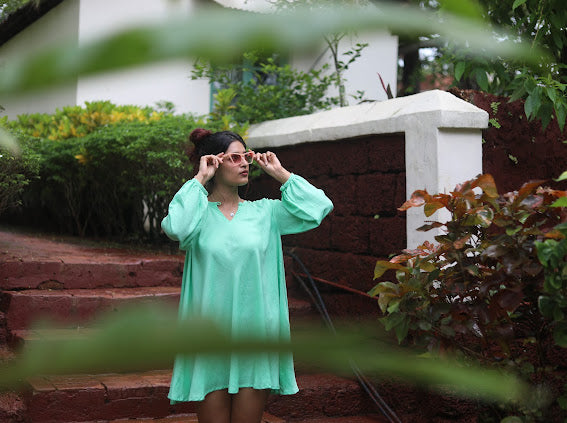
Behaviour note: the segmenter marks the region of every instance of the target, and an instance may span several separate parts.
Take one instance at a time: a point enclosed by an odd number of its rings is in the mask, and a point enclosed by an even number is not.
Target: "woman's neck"
[[[238,187],[227,186],[223,185],[215,185],[212,192],[209,196],[209,201],[215,201],[227,204],[238,204],[241,200],[238,191]]]

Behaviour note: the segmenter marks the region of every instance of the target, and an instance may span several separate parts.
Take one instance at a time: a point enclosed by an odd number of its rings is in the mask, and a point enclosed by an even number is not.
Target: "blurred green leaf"
[[[7,131],[0,127],[0,148],[4,148],[8,150],[14,154],[19,155],[20,153],[20,149],[18,144],[15,138]]]
[[[397,270],[403,268],[401,265],[387,261],[383,261],[381,260],[376,263],[374,274],[374,279],[376,279],[380,277],[388,270],[393,269]]]
[[[558,322],[554,328],[553,332],[553,336],[556,343],[560,346],[564,348],[567,348],[567,323],[563,322]]]
[[[539,89],[538,91],[536,87],[529,95],[526,100],[524,105],[525,113],[528,119],[532,119],[537,113],[541,105],[541,101]]]
[[[567,197],[562,197],[557,200],[550,206],[554,207],[567,207]]]
[[[526,3],[527,0],[515,0],[513,4],[512,9],[514,10],[518,7],[525,3]]]
[[[455,77],[457,81],[461,81],[460,80],[466,68],[466,63],[463,61],[459,61],[455,66]]]
[[[474,0],[440,0],[441,10],[447,12],[449,12],[457,16],[461,16],[480,21],[482,20],[482,10],[478,2]]]
[[[389,347],[372,339],[373,328],[363,329],[358,323],[354,332],[351,326],[335,335],[317,325],[296,330],[293,334],[293,342],[261,339],[252,336],[238,341],[231,340],[217,327],[209,321],[197,319],[178,320],[176,314],[169,309],[152,307],[134,309],[111,315],[100,321],[91,335],[69,339],[46,338],[35,342],[23,351],[19,357],[0,368],[0,387],[4,389],[16,386],[27,378],[38,375],[112,371],[132,371],[154,369],[158,366],[170,367],[176,354],[239,353],[281,351],[293,351],[296,360],[321,366],[337,372],[350,373],[351,360],[364,372],[380,376],[397,376],[409,381],[451,389],[456,394],[466,396],[477,395],[489,401],[501,401],[518,400],[526,393],[524,383],[509,375],[472,366],[463,366],[449,360],[419,358],[417,354]]]
[[[562,103],[560,103],[555,109],[559,127],[561,132],[563,132],[567,115],[567,107]]]
[[[529,44],[509,41],[517,38],[500,33],[498,42],[493,36],[498,30],[482,24],[476,20],[448,15],[439,16],[416,7],[384,2],[374,7],[352,7],[348,8],[330,7],[315,12],[301,9],[286,14],[257,14],[228,10],[199,12],[185,19],[165,21],[157,25],[129,29],[79,47],[74,43],[62,44],[6,64],[0,76],[0,93],[16,93],[48,87],[72,80],[79,75],[87,75],[166,60],[191,57],[203,57],[218,62],[228,62],[250,49],[272,49],[278,51],[304,51],[318,46],[324,34],[353,30],[360,31],[386,28],[399,34],[417,34],[439,33],[441,42],[448,39],[457,44],[465,45],[474,52],[481,54],[541,60],[542,52],[533,50]],[[217,31],[210,31],[210,28],[223,28]]]
[[[485,70],[478,68],[476,72],[476,80],[480,88],[484,91],[488,91],[488,89],[489,83],[487,74]]]
[[[560,181],[567,180],[567,171],[565,171],[556,179],[554,180],[558,182]]]

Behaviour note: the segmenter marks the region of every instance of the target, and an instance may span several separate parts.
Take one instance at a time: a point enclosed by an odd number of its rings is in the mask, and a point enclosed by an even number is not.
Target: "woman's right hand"
[[[216,155],[205,155],[200,158],[199,167],[198,173],[195,175],[195,179],[196,179],[204,186],[214,175],[219,166],[222,162],[222,157],[225,153],[220,153]]]

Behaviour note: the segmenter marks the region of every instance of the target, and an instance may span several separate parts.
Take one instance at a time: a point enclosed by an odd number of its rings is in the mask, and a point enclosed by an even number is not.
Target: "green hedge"
[[[0,215],[13,208],[21,206],[23,194],[28,187],[31,181],[37,178],[39,173],[39,156],[30,147],[30,138],[16,132],[19,138],[22,151],[21,156],[16,156],[6,151],[0,149]]]
[[[23,148],[22,157],[14,157],[4,151],[0,160],[0,181],[10,179],[14,198],[22,203],[22,207],[11,214],[11,218],[61,233],[83,236],[109,237],[117,240],[156,239],[160,233],[159,226],[173,195],[190,176],[192,168],[184,152],[189,134],[193,129],[204,124],[189,117],[163,113],[159,119],[124,121],[99,126],[83,137],[56,139],[23,135],[22,118],[7,125],[19,138]],[[3,163],[18,163],[20,170],[17,174]],[[7,189],[0,183],[0,194],[4,199]]]

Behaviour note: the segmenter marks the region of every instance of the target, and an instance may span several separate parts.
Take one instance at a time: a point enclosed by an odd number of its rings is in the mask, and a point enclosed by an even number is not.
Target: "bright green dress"
[[[200,316],[213,319],[232,336],[250,335],[290,339],[289,313],[281,241],[281,235],[302,232],[317,227],[334,206],[322,190],[316,188],[294,173],[281,187],[281,200],[266,199],[241,202],[232,220],[228,220],[217,207],[219,203],[208,201],[206,189],[195,179],[187,181],[174,197],[169,206],[168,215],[162,220],[162,228],[171,239],[178,241],[181,249],[186,252],[178,317]],[[291,394],[298,392],[291,354],[260,353],[252,355],[235,354],[223,356],[190,356],[180,355],[176,358],[168,397],[172,403],[183,401],[201,401],[209,392],[228,388],[228,393],[237,393],[240,387],[250,387],[258,389],[271,389],[272,393]]]

